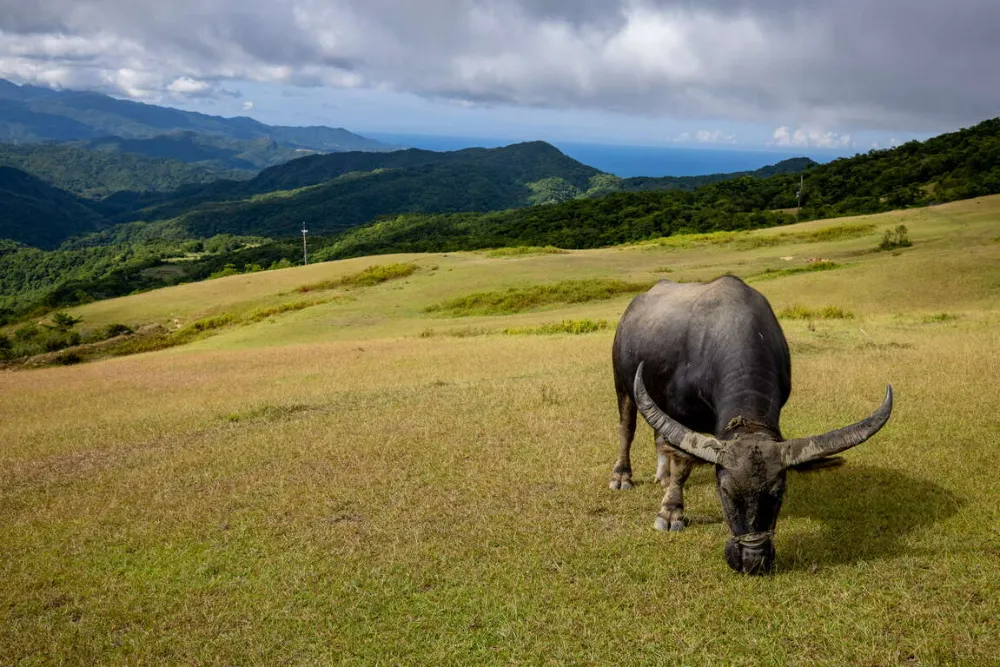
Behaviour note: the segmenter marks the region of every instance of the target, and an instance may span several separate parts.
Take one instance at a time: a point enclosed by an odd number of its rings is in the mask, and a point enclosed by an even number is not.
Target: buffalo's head
[[[673,419],[657,406],[647,392],[642,377],[643,364],[640,364],[634,380],[634,394],[638,408],[652,428],[670,445],[681,452],[716,466],[717,488],[725,519],[732,534],[725,548],[726,560],[733,570],[748,574],[766,574],[773,569],[775,553],[773,536],[785,489],[786,471],[791,468],[821,467],[823,460],[867,440],[888,421],[892,408],[892,387],[888,386],[885,398],[881,406],[867,418],[852,425],[818,436],[781,441],[766,433],[742,433],[730,439],[719,439],[694,432]]]

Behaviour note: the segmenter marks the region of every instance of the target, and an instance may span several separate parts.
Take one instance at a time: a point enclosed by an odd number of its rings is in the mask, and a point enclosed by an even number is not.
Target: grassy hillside
[[[490,256],[486,252],[366,258],[225,278],[92,304],[72,311],[89,328],[116,322],[183,327],[207,317],[232,319],[190,344],[169,350],[64,368],[0,374],[0,564],[0,654],[15,663],[160,664],[164,663],[563,664],[990,664],[1000,649],[997,619],[1000,487],[995,479],[1000,269],[1000,198],[988,198],[917,210],[727,235],[685,237],[615,249]],[[547,324],[618,319],[630,295],[570,303],[512,300],[512,314],[486,316],[425,309],[476,293],[535,294],[540,288],[584,281],[710,278],[727,270],[745,277],[766,294],[781,316],[793,354],[793,393],[782,422],[789,438],[829,429],[869,413],[890,381],[898,394],[893,419],[875,439],[848,453],[844,468],[791,476],[777,536],[778,572],[766,580],[733,576],[721,556],[726,535],[710,469],[697,469],[687,487],[688,530],[664,535],[651,527],[663,491],[652,481],[655,460],[645,426],[635,446],[636,490],[616,493],[606,488],[618,447],[608,328],[581,335],[529,333]],[[295,288],[359,274],[367,265],[415,263],[414,274],[368,287],[336,286],[303,294]],[[256,320],[236,315],[318,296],[326,302]],[[913,247],[875,253],[883,232],[906,224]],[[834,263],[832,270],[807,271],[817,258]]]

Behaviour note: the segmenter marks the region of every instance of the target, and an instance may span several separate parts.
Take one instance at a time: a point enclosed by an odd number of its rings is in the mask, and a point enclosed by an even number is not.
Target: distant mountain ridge
[[[332,152],[393,150],[397,148],[356,134],[342,128],[269,126],[247,117],[227,118],[114,98],[95,92],[61,91],[29,85],[18,85],[0,78],[0,142],[48,142],[99,141],[107,144],[107,137],[117,137],[125,141],[133,140],[129,151],[156,157],[157,147],[144,145],[143,140],[181,133],[192,133],[222,138],[232,150],[248,143],[271,142],[286,151],[278,157],[252,164],[250,168],[259,168],[300,156],[295,151]],[[199,162],[202,156],[178,154],[170,156],[187,162]],[[227,164],[226,168],[247,168],[247,165]]]

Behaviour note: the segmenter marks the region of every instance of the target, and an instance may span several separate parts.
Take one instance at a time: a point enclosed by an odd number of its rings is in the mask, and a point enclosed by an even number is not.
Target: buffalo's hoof
[[[685,526],[684,521],[679,519],[677,520],[669,521],[661,516],[657,516],[654,523],[655,530],[674,532],[684,530]]]
[[[613,478],[609,484],[609,488],[613,490],[629,490],[633,488],[632,482],[628,479],[623,479]]]

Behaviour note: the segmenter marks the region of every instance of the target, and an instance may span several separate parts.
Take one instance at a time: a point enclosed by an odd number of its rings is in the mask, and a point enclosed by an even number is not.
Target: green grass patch
[[[424,330],[420,333],[420,338],[433,338],[441,336],[459,338],[465,338],[488,335],[494,333],[494,330],[482,327],[464,327],[444,330],[437,330],[429,328]]]
[[[827,306],[820,308],[814,309],[804,306],[797,305],[780,310],[778,314],[778,318],[787,319],[809,320],[822,319],[852,319],[856,316],[851,312],[836,306]]]
[[[458,316],[512,314],[555,304],[570,304],[609,299],[626,294],[635,294],[649,289],[656,282],[630,282],[614,279],[595,278],[582,280],[572,280],[521,288],[511,288],[505,291],[480,292],[453,299],[427,307],[424,312],[440,312]]]
[[[678,234],[650,241],[647,243],[674,248],[689,248],[703,246],[725,246],[733,249],[744,250],[788,244],[814,243],[836,241],[865,236],[875,232],[876,224],[860,223],[847,223],[810,231],[782,232],[775,234],[762,234],[749,231],[727,232],[723,231],[699,234]]]
[[[945,312],[941,312],[924,316],[921,320],[924,323],[932,324],[933,323],[939,323],[952,322],[958,319],[958,315]]]
[[[304,404],[295,403],[284,405],[277,405],[267,404],[246,410],[225,414],[224,420],[235,423],[254,420],[269,421],[275,421],[287,418],[299,413],[311,410],[314,407]]]
[[[142,336],[133,336],[113,346],[106,348],[103,353],[112,356],[123,356],[160,350],[183,345],[208,336],[221,329],[238,326],[242,326],[262,321],[284,313],[300,311],[306,308],[330,302],[335,299],[315,298],[284,303],[273,306],[259,308],[240,313],[225,313],[197,320],[173,332],[163,332]]]
[[[599,320],[584,319],[580,320],[566,320],[556,323],[550,323],[534,327],[519,327],[502,329],[502,333],[506,335],[539,335],[562,334],[585,334],[610,329],[615,324],[606,320]]]
[[[309,284],[298,287],[296,291],[302,293],[339,288],[351,288],[373,286],[391,280],[410,276],[418,269],[417,265],[410,263],[393,263],[395,264],[377,265],[371,266],[359,272],[336,279]]]
[[[749,282],[772,279],[790,276],[800,274],[832,270],[842,268],[842,265],[829,261],[822,261],[811,263],[805,266],[783,269],[776,269],[768,268],[762,273],[750,276],[745,280]]]
[[[486,256],[492,258],[512,258],[537,255],[560,254],[565,254],[569,251],[553,246],[515,246],[513,247],[497,248],[485,251]]]

